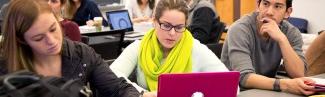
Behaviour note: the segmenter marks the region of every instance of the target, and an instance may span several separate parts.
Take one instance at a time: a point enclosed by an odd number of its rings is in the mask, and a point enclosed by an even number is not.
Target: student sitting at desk
[[[184,0],[160,0],[155,10],[155,13],[153,21],[154,28],[148,31],[145,35],[141,41],[136,41],[129,45],[116,60],[112,63],[110,67],[114,73],[118,76],[124,77],[128,77],[135,68],[137,72],[137,80],[138,84],[132,83],[140,91],[148,90],[151,91],[157,91],[158,79],[158,75],[165,73],[179,73],[202,72],[209,72],[224,71],[228,71],[224,64],[218,59],[219,58],[203,44],[201,44],[198,40],[194,39],[190,32],[186,28],[188,13],[188,9],[186,4]]]
[[[16,0],[9,4],[8,10],[10,9],[5,17],[2,42],[0,44],[0,75],[2,75],[13,72],[26,69],[28,70],[44,76],[55,76],[70,79],[81,79],[84,84],[89,83],[92,88],[98,90],[100,94],[106,97],[139,97],[140,93],[131,85],[127,83],[124,78],[119,78],[114,74],[103,60],[93,49],[86,45],[79,42],[75,42],[63,38],[61,28],[56,17],[47,3],[34,0]]]
[[[126,8],[129,12],[130,15],[132,19],[132,22],[136,23],[141,22],[149,21],[151,19],[154,7],[155,7],[155,0],[127,0],[126,3]]]
[[[258,0],[258,6],[257,11],[245,16],[238,20],[229,28],[227,38],[222,50],[221,59],[231,70],[240,71],[241,74],[240,79],[240,85],[242,89],[253,88],[287,92],[295,94],[300,94],[309,95],[314,93],[314,86],[310,86],[304,83],[307,82],[313,83],[312,79],[304,78],[307,66],[304,55],[302,53],[302,43],[303,45],[302,37],[299,30],[285,20],[289,17],[292,11],[292,0]],[[280,66],[280,63],[283,58],[285,70],[292,79],[281,79],[275,78],[277,71]]]
[[[48,3],[51,7],[53,11],[58,18],[58,20],[59,20],[62,27],[64,33],[66,37],[70,39],[70,40],[77,41],[81,41],[81,36],[80,32],[79,27],[75,22],[67,20],[68,19],[63,19],[62,14],[62,9],[65,4],[66,4],[66,0],[44,0],[48,2]]]
[[[64,18],[70,19],[75,22],[80,26],[82,26],[88,24],[93,24],[93,21],[94,17],[102,17],[102,15],[99,9],[97,4],[92,0],[68,0],[67,4],[65,4],[64,14]],[[108,24],[106,20],[104,18],[102,22],[104,26],[108,26]]]

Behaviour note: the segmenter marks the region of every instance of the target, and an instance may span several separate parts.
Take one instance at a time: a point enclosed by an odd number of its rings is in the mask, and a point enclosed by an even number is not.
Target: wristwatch
[[[280,85],[280,79],[275,79],[273,86],[273,90],[279,92],[281,92]]]

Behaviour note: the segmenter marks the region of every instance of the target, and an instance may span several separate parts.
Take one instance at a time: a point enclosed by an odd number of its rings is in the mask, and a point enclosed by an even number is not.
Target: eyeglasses
[[[185,31],[186,28],[184,24],[180,24],[175,26],[167,22],[168,23],[161,23],[158,19],[159,26],[160,24],[160,29],[167,31],[170,31],[173,27],[175,31],[176,32],[181,33]]]

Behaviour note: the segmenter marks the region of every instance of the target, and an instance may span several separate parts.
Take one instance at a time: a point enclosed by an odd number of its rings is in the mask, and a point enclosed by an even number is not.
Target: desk
[[[86,36],[87,39],[88,37],[88,45],[90,46],[99,54],[105,59],[114,59],[118,57],[121,52],[123,47],[125,47],[129,44],[136,40],[141,39],[146,32],[151,28],[152,28],[152,23],[148,22],[143,22],[145,23],[137,23],[133,25],[134,29],[134,31],[132,32],[125,32],[125,30],[110,30],[110,28],[108,27],[103,27],[101,32],[96,32],[96,31],[95,27],[85,26],[81,26],[79,27],[81,34],[81,35]]]
[[[131,41],[138,40],[142,39],[142,38],[146,33],[147,32],[152,28],[153,28],[152,22],[141,22],[139,23],[134,23],[133,25],[134,31],[131,33],[126,33],[124,40],[127,41]]]
[[[85,40],[89,40],[87,42],[83,41],[86,43],[96,51],[96,53],[100,54],[104,59],[114,59],[118,57],[121,52],[123,44],[125,31],[124,29],[120,30],[110,30],[109,27],[103,27],[101,32],[96,32],[96,31],[95,27],[84,26],[80,26],[79,28],[82,36],[87,36],[82,38],[88,38]]]
[[[86,36],[100,36],[116,34],[123,32],[125,32],[125,37],[122,39],[125,41],[132,41],[141,39],[147,31],[153,27],[151,23],[152,22],[144,22],[140,23],[136,23],[133,25],[134,29],[134,31],[128,32],[121,30],[110,30],[110,28],[108,27],[103,27],[101,32],[97,32],[95,28],[96,27],[90,26],[81,26],[79,27],[81,34],[81,35]]]
[[[88,27],[90,26],[81,26],[79,27],[81,35],[86,36],[99,36],[108,35],[117,34],[121,34],[125,33],[125,30],[124,29],[118,30],[110,30],[110,28],[108,27],[102,27],[102,31],[98,32],[96,30],[94,26]]]
[[[240,92],[238,96],[236,97],[304,97],[306,96],[292,94],[284,92],[278,92],[267,90],[253,89],[249,89],[251,90],[248,90]],[[325,78],[325,74],[321,74],[319,75],[313,76],[311,77],[318,78]]]
[[[121,51],[121,49],[120,38],[118,37],[113,38],[109,38],[105,36],[91,36],[93,37],[89,37],[89,41],[88,45],[93,48],[96,52],[97,53],[101,55],[102,57],[103,58],[108,60],[109,59],[114,59],[118,57]]]
[[[268,90],[252,89],[251,90],[247,90],[239,93],[240,94],[236,97],[304,97],[304,96],[292,94],[284,92],[277,92]]]

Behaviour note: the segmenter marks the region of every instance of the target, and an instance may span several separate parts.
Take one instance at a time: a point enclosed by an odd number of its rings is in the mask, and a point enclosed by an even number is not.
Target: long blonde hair
[[[66,4],[64,5],[65,7],[64,12],[62,13],[64,13],[63,17],[67,19],[72,19],[77,11],[78,10],[77,3],[76,3],[72,0],[67,0]],[[84,1],[80,0],[80,3]]]
[[[8,7],[8,11],[3,22],[2,35],[3,36],[2,41],[0,44],[0,49],[1,57],[5,59],[6,61],[6,66],[8,69],[8,73],[24,69],[28,69],[29,70],[34,71],[31,59],[32,60],[33,56],[31,48],[26,42],[24,38],[24,35],[27,31],[33,24],[41,13],[53,13],[50,7],[47,3],[48,2],[41,2],[34,0],[14,0],[14,1],[10,3]]]

